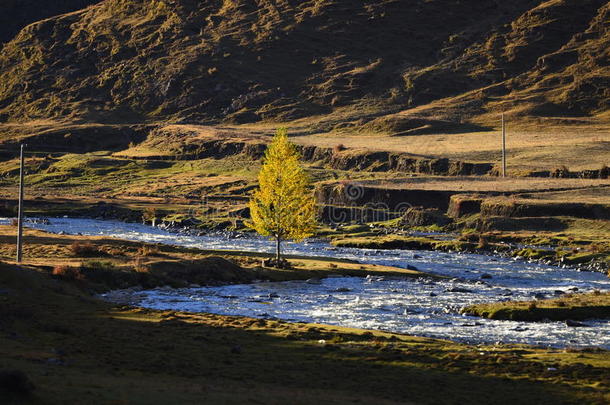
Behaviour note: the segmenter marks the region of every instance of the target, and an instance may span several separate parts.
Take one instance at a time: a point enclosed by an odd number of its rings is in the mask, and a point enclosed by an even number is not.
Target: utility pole
[[[502,177],[506,177],[506,134],[505,117],[504,113],[502,113]]]
[[[18,224],[17,247],[17,255],[16,259],[17,263],[21,263],[22,259],[23,230],[23,211],[24,189],[24,149],[26,145],[22,144],[21,143],[20,163],[20,173],[19,194],[18,217]]]

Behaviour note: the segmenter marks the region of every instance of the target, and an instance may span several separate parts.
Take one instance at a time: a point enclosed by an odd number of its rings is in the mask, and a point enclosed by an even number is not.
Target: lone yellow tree
[[[262,235],[274,238],[276,242],[276,266],[281,267],[281,242],[288,239],[298,241],[312,235],[316,225],[316,216],[315,199],[310,188],[309,177],[299,163],[300,156],[295,146],[289,142],[286,129],[279,128],[265,154],[262,167],[258,175],[259,187],[254,193],[249,203],[251,221],[247,225]]]

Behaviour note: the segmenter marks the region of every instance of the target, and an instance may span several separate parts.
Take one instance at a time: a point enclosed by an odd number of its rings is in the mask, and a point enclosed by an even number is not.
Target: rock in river
[[[588,327],[589,325],[576,321],[570,320],[569,319],[565,321],[565,324],[569,327]]]
[[[457,287],[453,287],[445,290],[445,292],[462,293],[473,293],[473,291],[465,288]]]

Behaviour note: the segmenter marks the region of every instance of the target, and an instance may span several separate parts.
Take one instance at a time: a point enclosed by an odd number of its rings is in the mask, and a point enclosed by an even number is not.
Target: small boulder
[[[291,269],[292,267],[290,263],[285,259],[280,259],[279,261],[274,258],[268,258],[270,259],[266,259],[262,260],[262,267],[265,268],[287,269]]]
[[[473,293],[473,291],[465,288],[457,287],[453,287],[445,290],[445,292],[462,293]]]

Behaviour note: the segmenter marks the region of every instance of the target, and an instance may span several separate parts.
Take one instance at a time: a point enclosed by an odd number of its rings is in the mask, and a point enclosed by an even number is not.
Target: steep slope
[[[103,0],[62,0],[46,1],[42,2],[37,0],[3,0],[0,4],[0,45],[9,41],[15,37],[22,28],[31,23],[44,19],[81,9],[99,2]]]
[[[465,99],[486,101],[488,106],[495,106],[494,99],[506,110],[519,105],[523,113],[534,115],[578,115],[607,110],[610,106],[610,58],[610,2],[586,2],[553,0],[546,2],[522,15],[508,26],[491,33],[485,42],[476,43],[456,58],[437,65],[426,75],[437,82],[440,75],[459,72],[471,82],[469,87],[481,89]],[[418,79],[422,94],[426,89],[435,88],[433,80]],[[437,98],[443,93],[438,90],[431,99]],[[468,84],[459,89],[464,90]]]
[[[517,0],[510,2],[468,0],[366,1],[231,0],[202,2],[191,0],[107,0],[91,8],[32,24],[6,46],[0,58],[0,120],[17,121],[46,118],[115,123],[166,120],[254,122],[260,120],[291,120],[357,106],[352,116],[360,118],[354,125],[395,133],[430,131],[460,123],[485,122],[485,114],[507,109],[524,116],[601,114],[609,108],[609,4],[603,0]],[[389,113],[399,113],[395,116],[376,118]]]

